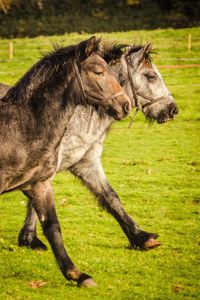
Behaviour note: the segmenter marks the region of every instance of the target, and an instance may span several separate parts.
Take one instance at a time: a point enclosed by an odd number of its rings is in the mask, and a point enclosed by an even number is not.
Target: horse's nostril
[[[174,114],[178,114],[179,110],[177,106],[176,105],[174,112]]]
[[[130,106],[128,102],[124,104],[123,109],[126,114],[128,114],[130,111]]]
[[[173,105],[172,107],[171,105],[170,114],[172,117],[177,114],[178,114],[178,107],[175,105]]]

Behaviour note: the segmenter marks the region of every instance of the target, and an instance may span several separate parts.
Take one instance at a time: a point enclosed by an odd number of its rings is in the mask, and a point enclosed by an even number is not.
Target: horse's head
[[[122,85],[132,101],[132,105],[139,109],[140,108],[148,119],[157,120],[158,123],[163,123],[173,118],[178,113],[178,109],[174,100],[164,82],[161,75],[154,64],[152,62],[150,57],[151,45],[150,43],[144,46],[129,46],[129,50],[124,54],[124,48],[128,45],[116,45],[112,47],[105,47],[105,59],[109,64],[113,72],[118,79],[119,83]]]
[[[116,119],[119,120],[126,116],[130,112],[131,108],[131,104],[130,100],[124,90],[120,85],[115,77],[111,72],[107,64],[104,59],[100,56],[99,47],[99,41],[94,36],[88,40],[82,42],[77,46],[75,59],[73,61],[73,67],[75,75],[76,83],[76,88],[84,99],[85,103],[96,107],[100,107],[107,113],[112,116]]]

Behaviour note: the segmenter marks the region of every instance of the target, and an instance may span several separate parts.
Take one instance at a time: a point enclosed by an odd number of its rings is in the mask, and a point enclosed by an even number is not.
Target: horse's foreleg
[[[149,233],[142,230],[139,227],[133,220],[125,211],[117,194],[108,183],[101,164],[100,160],[93,160],[95,159],[88,160],[84,159],[69,169],[73,174],[80,178],[83,182],[98,199],[101,206],[104,208],[117,220],[128,239],[130,243],[133,248],[146,249],[155,248],[161,244],[155,239],[159,236],[153,233]]]
[[[45,244],[41,242],[39,238],[37,237],[36,228],[37,220],[37,216],[33,207],[32,204],[31,200],[29,198],[27,206],[27,213],[26,218],[24,224],[19,233],[18,240],[18,245],[21,247],[25,246],[26,247],[32,248],[33,250],[37,249],[38,250],[47,250],[47,248]]]
[[[94,286],[95,283],[90,276],[81,272],[77,269],[68,255],[64,247],[59,222],[56,213],[54,202],[54,197],[52,187],[50,181],[44,182],[39,182],[24,192],[30,199],[40,221],[44,234],[48,240],[50,244],[56,259],[61,270],[65,278],[68,280],[77,281],[78,285],[89,286]]]

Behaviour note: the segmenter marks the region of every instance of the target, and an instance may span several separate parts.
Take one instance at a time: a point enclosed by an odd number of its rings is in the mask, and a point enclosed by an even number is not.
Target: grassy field
[[[96,289],[78,289],[75,284],[66,282],[57,267],[50,249],[46,252],[34,251],[17,247],[17,235],[23,223],[26,207],[26,199],[19,191],[0,196],[0,299],[81,299],[104,300],[163,299],[200,299],[200,256],[199,252],[200,240],[200,209],[200,90],[200,68],[192,68],[160,69],[180,109],[180,113],[175,121],[161,125],[155,124],[150,128],[142,115],[138,116],[131,129],[126,129],[131,118],[115,123],[105,142],[103,157],[103,164],[109,181],[119,194],[125,208],[143,229],[160,234],[161,247],[148,252],[128,250],[128,242],[113,218],[98,207],[92,195],[69,173],[60,173],[55,177],[54,184],[57,210],[61,225],[65,244],[76,265],[83,271],[93,276],[98,285]],[[156,65],[180,65],[200,63],[200,43],[199,28],[176,30],[135,31],[109,34],[97,34],[111,39],[130,43],[152,41],[157,52],[153,56]],[[33,39],[14,39],[14,59],[8,59],[8,40],[0,40],[0,82],[12,84],[37,60],[41,52],[51,49],[52,43],[57,42],[68,44],[84,39],[90,35],[71,34],[59,37],[40,37]],[[192,48],[189,54],[187,48],[188,33],[192,35]],[[45,284],[39,288],[33,288],[31,283],[40,281]],[[40,228],[38,228],[40,237],[45,241]]]

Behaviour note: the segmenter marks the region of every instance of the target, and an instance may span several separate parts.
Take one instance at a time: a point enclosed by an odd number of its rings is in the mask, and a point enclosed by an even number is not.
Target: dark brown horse
[[[0,194],[19,188],[29,199],[42,225],[43,231],[51,246],[60,268],[66,279],[75,281],[82,285],[95,285],[90,276],[81,272],[77,269],[68,255],[63,245],[60,227],[55,209],[53,191],[51,182],[54,175],[60,166],[63,150],[66,144],[71,145],[71,151],[82,134],[88,134],[88,123],[93,113],[101,119],[112,117],[120,119],[126,116],[131,108],[130,100],[110,71],[106,63],[99,54],[99,42],[94,37],[77,45],[59,49],[47,55],[31,68],[14,87],[10,89],[4,97],[0,99],[0,133],[1,137],[0,152]],[[81,126],[80,122],[74,124],[78,112],[85,115],[85,126]],[[77,136],[77,129],[80,134]]]

